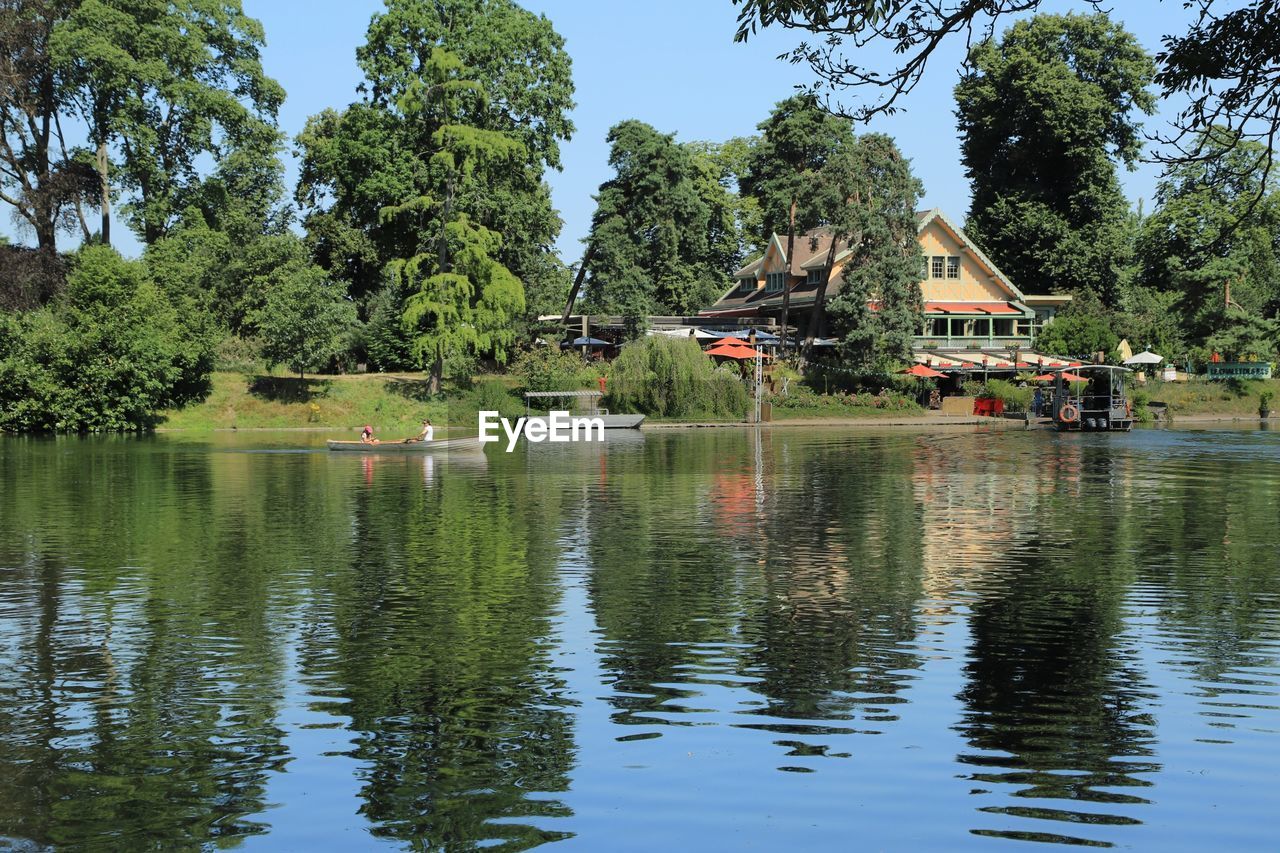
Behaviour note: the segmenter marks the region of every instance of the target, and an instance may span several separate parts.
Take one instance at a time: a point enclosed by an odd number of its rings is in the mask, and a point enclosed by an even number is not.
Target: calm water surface
[[[299,434],[87,440],[0,439],[0,849],[272,848],[303,849],[526,847],[547,843],[563,849],[1014,848],[1035,842],[1156,849],[1277,848],[1280,750],[1280,432],[1150,431],[1103,437],[1033,433],[789,431],[710,430],[613,436],[607,446],[559,446],[444,460],[329,454]]]

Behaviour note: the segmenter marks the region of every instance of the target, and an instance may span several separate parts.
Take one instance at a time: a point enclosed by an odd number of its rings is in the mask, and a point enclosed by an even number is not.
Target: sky
[[[563,170],[546,175],[565,226],[556,247],[570,265],[579,260],[594,208],[593,194],[610,175],[606,131],[619,121],[635,117],[683,140],[719,141],[753,133],[774,104],[811,79],[808,67],[780,61],[776,57],[801,41],[801,33],[768,30],[746,44],[734,44],[737,10],[730,0],[524,0],[523,6],[550,19],[567,44],[576,86],[573,138],[562,146]],[[266,72],[282,84],[288,96],[279,114],[280,127],[291,140],[303,127],[307,118],[329,107],[340,108],[357,99],[356,87],[362,78],[354,58],[371,16],[383,7],[381,0],[242,0],[247,13],[263,22],[267,43],[262,56]],[[929,72],[896,116],[877,118],[868,129],[893,135],[926,188],[921,208],[937,207],[962,222],[968,209],[969,189],[960,163],[952,94],[963,48],[958,42],[944,47],[931,61]],[[1122,20],[1150,51],[1159,48],[1159,36],[1186,15],[1177,1],[1131,0],[1123,5],[1133,16]],[[1131,201],[1151,199],[1159,168],[1147,165],[1120,176]],[[297,159],[286,154],[287,181],[291,192],[297,176]],[[133,256],[141,250],[135,240],[116,239],[120,251]],[[1046,10],[1063,11],[1086,4],[1049,0]],[[1149,130],[1161,126],[1161,115],[1147,120]],[[13,236],[13,226],[3,217],[0,229]]]

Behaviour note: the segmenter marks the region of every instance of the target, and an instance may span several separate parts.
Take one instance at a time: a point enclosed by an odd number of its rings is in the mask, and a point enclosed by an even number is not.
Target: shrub
[[[693,339],[653,336],[640,339],[624,346],[621,353],[613,363],[608,378],[606,404],[612,411],[641,413],[667,417],[716,416],[744,416],[750,400],[743,382],[732,368],[717,369]]]
[[[996,379],[990,379],[987,384],[987,392],[991,398],[1002,400],[1006,411],[1028,411],[1033,398],[1034,390],[1029,387],[1020,387],[1007,381]]]
[[[577,390],[586,387],[594,377],[594,371],[584,365],[581,356],[575,352],[565,351],[553,346],[542,346],[519,353],[512,365],[512,371],[519,379],[524,390],[541,392]]]
[[[125,260],[110,248],[95,245],[80,251],[62,297],[46,308],[8,320],[0,330],[0,429],[11,431],[112,431],[149,429],[157,423],[159,410],[178,407],[208,395],[214,345],[208,316],[196,311],[181,311],[153,284],[141,262]]]

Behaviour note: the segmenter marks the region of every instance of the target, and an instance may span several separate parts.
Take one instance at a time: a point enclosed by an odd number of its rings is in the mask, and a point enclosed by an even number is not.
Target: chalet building
[[[1053,366],[1057,360],[1029,352],[1037,332],[1071,296],[1023,293],[944,213],[935,209],[916,213],[918,239],[925,257],[921,283],[924,302],[924,317],[915,339],[915,360],[942,369],[1005,368]],[[786,259],[786,235],[773,234],[765,253],[735,273],[735,284],[714,304],[698,315],[709,326],[717,320],[776,324],[780,319],[784,289],[790,289],[788,324],[806,333],[830,247],[831,234],[820,228],[795,237],[794,258]],[[828,306],[843,287],[842,270],[850,252],[838,245],[826,297]]]

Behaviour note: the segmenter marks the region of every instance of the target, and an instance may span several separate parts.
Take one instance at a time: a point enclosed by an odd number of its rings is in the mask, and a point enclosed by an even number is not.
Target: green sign
[[[1268,362],[1211,362],[1208,366],[1208,376],[1211,380],[1218,379],[1238,378],[1247,379],[1270,379],[1272,375],[1272,364]]]

